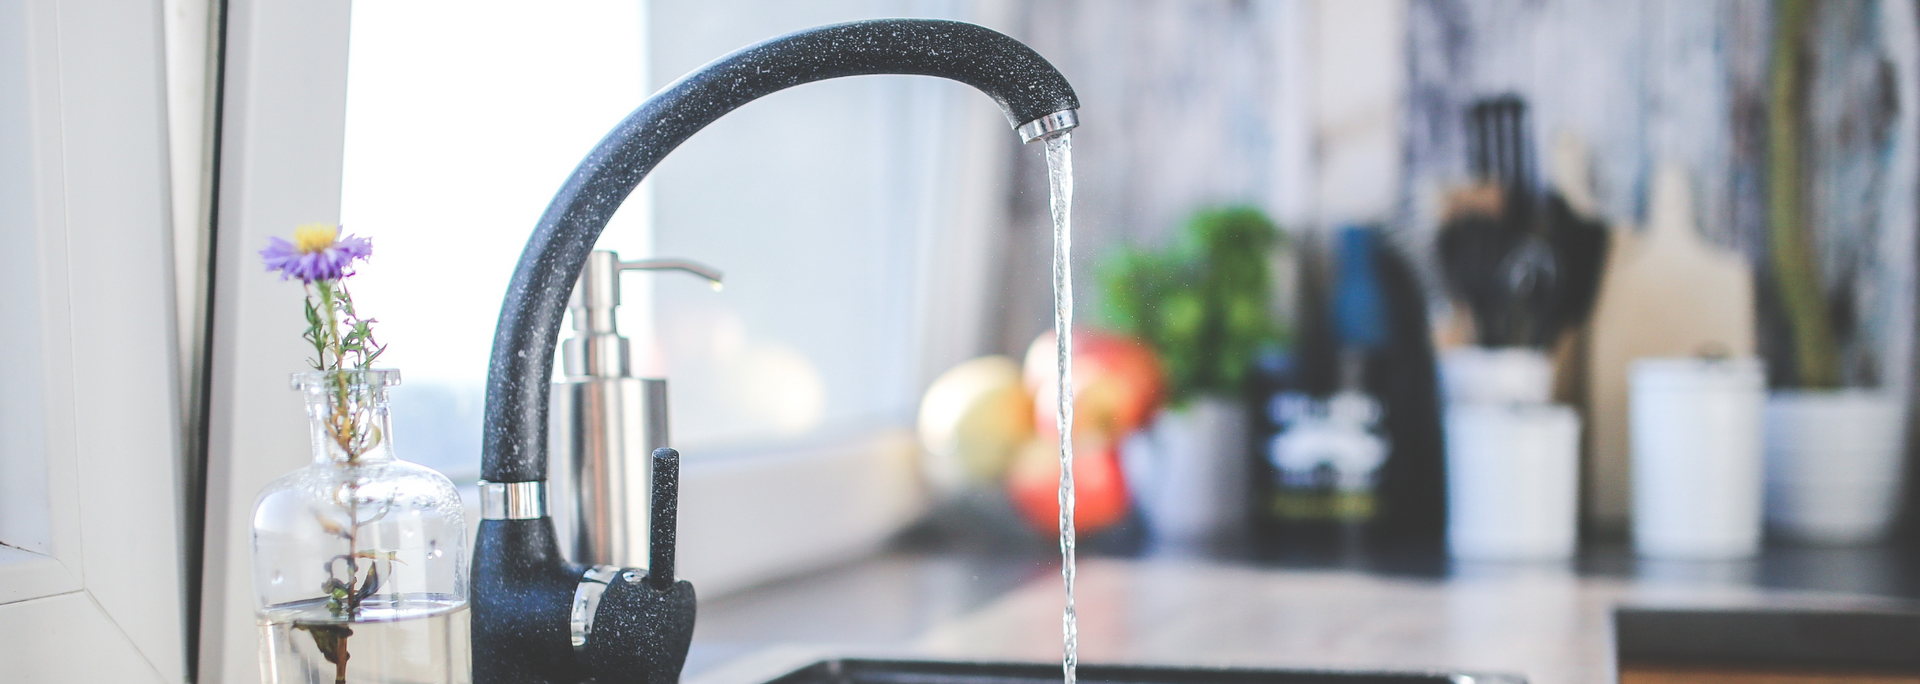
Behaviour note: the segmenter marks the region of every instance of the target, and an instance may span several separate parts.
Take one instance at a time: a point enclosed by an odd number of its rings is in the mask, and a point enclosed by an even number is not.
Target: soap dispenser
[[[681,259],[654,259],[622,262],[615,251],[597,250],[590,253],[569,303],[573,335],[562,343],[562,380],[555,383],[551,396],[549,453],[552,459],[550,482],[556,532],[568,560],[591,567],[648,567],[649,493],[651,489],[651,453],[669,446],[667,388],[665,379],[633,377],[628,339],[619,333],[614,316],[620,303],[619,275],[628,271],[678,270],[702,277],[718,288],[723,274],[707,265]]]

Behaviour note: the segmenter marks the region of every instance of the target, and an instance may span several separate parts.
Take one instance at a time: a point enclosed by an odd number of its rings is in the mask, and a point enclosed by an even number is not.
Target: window
[[[668,376],[672,385],[674,442],[695,459],[718,453],[756,453],[910,424],[920,390],[931,375],[979,346],[978,332],[928,327],[929,298],[968,284],[932,279],[961,267],[934,242],[951,221],[934,215],[952,202],[962,116],[998,124],[992,104],[963,86],[929,79],[869,78],[825,82],[776,94],[724,118],[674,152],[617,215],[597,246],[633,258],[651,255],[695,258],[727,271],[722,294],[681,275],[627,277],[620,327],[633,340],[636,374]],[[657,86],[728,51],[788,30],[858,17],[869,3],[641,3],[630,0],[554,4],[377,3],[354,10],[341,216],[347,231],[374,237],[378,250],[355,284],[363,308],[380,319],[389,363],[406,374],[394,402],[405,456],[467,480],[476,477],[485,374],[501,297],[525,239],[556,190],[587,150]],[[957,334],[934,347],[964,351],[940,364],[924,352],[930,334]]]
[[[593,144],[644,99],[642,3],[631,0],[595,0],[565,3],[366,2],[354,7],[349,69],[341,221],[347,232],[373,237],[376,255],[353,281],[360,306],[379,321],[378,331],[389,348],[381,363],[403,370],[403,383],[394,393],[397,446],[402,457],[437,468],[458,480],[478,479],[485,374],[502,297],[525,240],[556,189]],[[644,205],[628,203],[600,246],[638,257],[648,251]],[[646,307],[627,306],[622,313],[625,331],[642,330]],[[641,278],[630,279],[629,299],[644,301]]]

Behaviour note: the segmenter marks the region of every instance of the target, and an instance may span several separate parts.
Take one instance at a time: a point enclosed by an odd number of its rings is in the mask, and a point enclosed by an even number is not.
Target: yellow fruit
[[[921,402],[918,424],[921,442],[928,455],[928,478],[937,489],[950,492],[969,485],[996,481],[1005,471],[1017,447],[1032,437],[1032,403],[1022,384],[1020,366],[1006,356],[985,356],[961,363],[940,376],[928,389]]]

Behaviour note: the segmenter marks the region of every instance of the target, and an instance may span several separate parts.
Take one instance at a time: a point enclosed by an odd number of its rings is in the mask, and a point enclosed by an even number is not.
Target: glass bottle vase
[[[431,469],[394,457],[386,390],[400,381],[395,369],[301,373],[293,376],[293,387],[304,394],[311,429],[312,463],[271,482],[257,497],[251,522],[253,577],[261,636],[261,681],[273,684],[450,684],[471,682],[467,570],[463,506],[450,480]]]

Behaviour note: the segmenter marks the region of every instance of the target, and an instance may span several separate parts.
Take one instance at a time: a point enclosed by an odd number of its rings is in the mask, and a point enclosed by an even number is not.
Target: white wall
[[[1184,221],[1197,210],[1229,204],[1251,204],[1270,212],[1289,232],[1302,233],[1367,222],[1393,222],[1402,211],[1405,146],[1407,1],[1403,0],[1254,0],[1246,2],[1111,2],[1107,0],[1058,0],[1020,4],[1012,31],[1061,69],[1084,102],[1076,137],[1075,292],[1085,318],[1098,312],[1097,264],[1123,244],[1163,248],[1177,240]],[[1039,333],[1050,328],[1050,241],[1042,159],[1031,153],[1016,156],[1006,247],[999,256],[1003,289],[995,293],[997,348],[1018,354]]]

